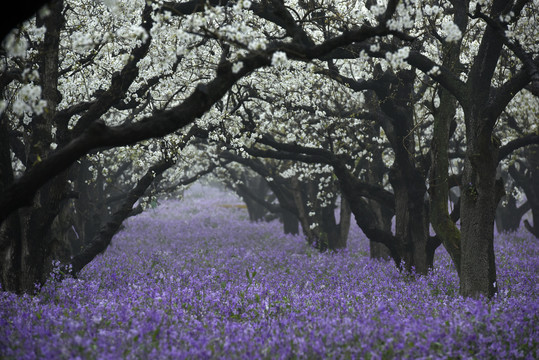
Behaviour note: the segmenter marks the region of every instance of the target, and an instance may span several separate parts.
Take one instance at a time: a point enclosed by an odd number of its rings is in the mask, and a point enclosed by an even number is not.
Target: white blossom
[[[409,47],[404,47],[399,49],[396,53],[387,52],[385,57],[387,61],[391,64],[391,66],[397,69],[403,67],[407,64],[405,60],[407,59],[409,55],[410,49]]]
[[[19,116],[26,114],[30,114],[34,113],[38,115],[42,114],[44,109],[46,105],[46,101],[41,98],[41,87],[37,85],[31,84],[24,84],[19,91],[16,99],[13,104],[12,108],[14,113]],[[26,122],[30,120],[22,120]]]
[[[17,57],[26,58],[28,48],[28,44],[27,40],[23,37],[18,35],[18,32],[14,30],[9,33],[3,41],[2,46],[6,51],[9,57]]]
[[[119,10],[119,7],[118,0],[102,0],[103,2],[110,11],[114,14],[118,14]]]
[[[442,25],[441,29],[445,37],[445,40],[449,42],[455,42],[461,39],[462,37],[462,33],[459,28],[454,22],[450,21],[446,21],[442,23]]]
[[[272,63],[271,61],[272,66],[278,67],[282,67],[286,65],[287,63],[287,54],[281,51],[276,51],[272,56]]]
[[[266,48],[266,44],[264,40],[260,39],[254,39],[249,42],[248,47],[249,50],[265,50]]]
[[[240,62],[235,62],[232,67],[232,72],[235,74],[239,72],[243,67],[243,62],[239,61]]]
[[[433,66],[428,72],[427,74],[430,75],[439,75],[440,73],[440,68],[437,66]]]

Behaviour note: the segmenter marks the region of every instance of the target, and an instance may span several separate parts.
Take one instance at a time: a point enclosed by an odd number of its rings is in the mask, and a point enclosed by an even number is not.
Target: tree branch
[[[499,162],[508,156],[514,151],[521,148],[526,146],[535,144],[539,144],[539,135],[535,134],[528,134],[528,135],[521,137],[511,141],[504,146],[500,147],[498,157],[498,162]]]

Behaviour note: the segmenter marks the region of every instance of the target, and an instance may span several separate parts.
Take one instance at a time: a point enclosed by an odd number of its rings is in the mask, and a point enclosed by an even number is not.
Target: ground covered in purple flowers
[[[242,204],[236,197],[198,186],[188,192],[183,201],[169,201],[128,221],[126,228],[114,238],[112,246],[83,270],[79,279],[66,279],[60,283],[48,282],[38,295],[20,297],[0,291],[0,359],[100,359],[265,358],[359,358],[363,359],[422,358],[482,359],[539,358],[539,242],[524,232],[496,236],[499,295],[491,301],[464,299],[458,295],[458,279],[444,250],[438,249],[435,270],[428,276],[414,278],[397,272],[393,263],[368,259],[368,242],[354,225],[351,231],[348,250],[335,254],[320,254],[307,247],[301,236],[284,236],[280,223],[250,223],[245,209],[223,205]]]

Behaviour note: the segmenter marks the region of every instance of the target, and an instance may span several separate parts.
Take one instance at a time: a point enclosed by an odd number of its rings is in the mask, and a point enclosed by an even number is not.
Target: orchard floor
[[[38,295],[20,297],[0,291],[0,359],[199,359],[212,358],[235,359],[315,359],[319,358],[386,359],[400,358],[421,359],[539,359],[539,241],[524,232],[497,235],[495,242],[497,257],[499,295],[492,301],[465,299],[458,295],[458,279],[443,248],[437,251],[435,269],[430,275],[416,278],[398,273],[393,263],[368,259],[368,242],[353,224],[348,249],[336,254],[320,254],[307,247],[302,236],[284,236],[280,223],[250,223],[245,208],[230,206],[242,203],[236,196],[197,186],[188,191],[184,200],[162,202],[160,206],[128,220],[126,228],[114,238],[112,246],[85,268],[78,279],[67,279],[60,283],[48,282]]]

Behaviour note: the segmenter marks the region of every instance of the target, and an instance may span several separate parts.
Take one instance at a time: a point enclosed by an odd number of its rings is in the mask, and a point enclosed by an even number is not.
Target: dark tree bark
[[[394,75],[387,72],[381,76],[374,88],[378,98],[380,109],[385,114],[380,117],[380,122],[395,153],[395,160],[389,176],[394,191],[395,201],[395,236],[399,241],[401,261],[404,261],[406,269],[414,268],[418,274],[426,274],[433,265],[432,247],[429,247],[429,220],[428,209],[426,201],[426,175],[428,168],[424,168],[424,164],[429,165],[421,160],[420,154],[416,154],[413,132],[414,130],[413,107],[410,101],[414,97],[413,84],[416,75],[413,71],[402,71]]]
[[[296,215],[286,210],[283,210],[281,214],[281,221],[283,224],[283,230],[285,234],[291,234],[295,235],[299,234],[299,223],[298,219]]]
[[[272,182],[267,184],[269,188],[273,193],[279,204],[278,206],[268,201],[252,191],[249,187],[242,185],[233,186],[231,183],[229,186],[241,192],[244,196],[248,197],[251,201],[256,202],[272,214],[277,214],[283,224],[283,230],[285,234],[299,234],[299,220],[297,216],[297,211],[290,189],[286,188],[283,183]],[[270,170],[258,161],[241,157],[236,155],[229,151],[221,152],[221,157],[228,160],[237,162],[251,169],[262,178],[270,176]],[[236,177],[235,172],[228,171]]]
[[[382,153],[384,148],[378,147],[371,151],[373,160],[367,164],[367,182],[373,185],[383,184],[384,176],[388,171],[388,170],[383,162]],[[393,209],[389,209],[378,202],[370,199],[365,199],[368,205],[371,209],[374,215],[375,222],[375,226],[383,231],[390,233],[392,230],[392,219],[395,213]],[[369,241],[371,258],[376,259],[391,259],[391,254],[388,248],[384,244],[370,240]],[[372,132],[372,136],[380,137],[381,126],[376,127],[371,127]]]
[[[297,211],[297,216],[303,229],[303,232],[306,237],[309,244],[321,252],[338,250],[346,248],[350,225],[351,211],[345,198],[341,199],[339,222],[337,222],[336,215],[336,204],[337,198],[334,191],[329,199],[318,199],[319,194],[318,190],[319,180],[317,178],[299,182],[297,178],[292,178],[291,187],[292,193]]]
[[[300,182],[296,176],[288,179],[279,176],[277,168],[269,168],[258,160],[246,159],[229,151],[221,152],[222,158],[240,163],[248,167],[263,177],[273,179],[268,185],[280,204],[280,209],[276,209],[259,197],[254,195],[247,189],[242,189],[246,194],[250,193],[250,197],[260,203],[266,203],[265,207],[272,212],[281,214],[285,233],[297,233],[299,222],[308,244],[321,251],[336,250],[346,246],[346,240],[348,236],[350,217],[349,209],[345,204],[341,209],[341,216],[344,221],[337,224],[335,217],[335,203],[327,207],[322,207],[318,197],[318,182],[314,180]]]
[[[431,256],[427,253],[427,248],[429,236],[428,227],[428,213],[425,201],[425,196],[426,188],[423,179],[418,179],[414,182],[409,178],[404,177],[400,172],[392,172],[391,181],[395,194],[395,213],[396,225],[395,236],[400,239],[401,255],[405,267],[408,271],[413,267],[418,274],[425,274],[434,265],[430,262]]]
[[[268,211],[279,215],[282,221],[284,233],[299,234],[299,224],[300,222],[298,212],[292,191],[283,181],[273,181],[267,184],[279,202],[279,207],[274,206],[250,191],[247,187],[242,191],[251,198],[264,206]],[[244,157],[238,156],[229,151],[223,151],[220,156],[224,159],[237,162],[249,168],[262,177],[265,178],[275,175],[270,172],[268,167],[264,166],[260,161],[251,159],[245,159]]]
[[[286,190],[279,190],[277,185],[274,184],[267,187],[274,193],[279,203],[279,205],[274,204],[262,198],[257,194],[253,193],[248,187],[239,185],[240,191],[245,197],[249,199],[248,201],[252,203],[257,203],[258,206],[264,209],[263,214],[263,218],[266,219],[268,212],[277,215],[283,225],[283,230],[285,234],[299,234],[299,221],[296,214],[290,210],[293,206],[292,202],[285,200],[285,196],[280,193]]]
[[[519,228],[523,215],[531,209],[530,205],[527,201],[520,206],[517,206],[517,201],[511,193],[506,193],[504,197],[504,201],[499,203],[496,210],[495,221],[496,229],[498,233],[509,232],[514,232]],[[509,172],[502,172],[501,177],[505,185],[512,180],[513,186],[517,186],[515,181],[509,176]]]
[[[349,205],[345,197],[341,197],[339,223],[338,225],[340,234],[338,238],[340,242],[333,248],[337,249],[347,247],[348,238],[350,229],[351,221],[351,210]]]
[[[87,243],[93,239],[97,234],[102,223],[108,218],[109,214],[106,201],[103,181],[103,177],[98,171],[97,181],[93,182],[93,174],[89,169],[90,163],[87,158],[83,158],[80,165],[73,170],[76,172],[75,181],[75,188],[79,195],[78,200],[74,202],[73,206],[71,247],[72,255],[77,255]]]

